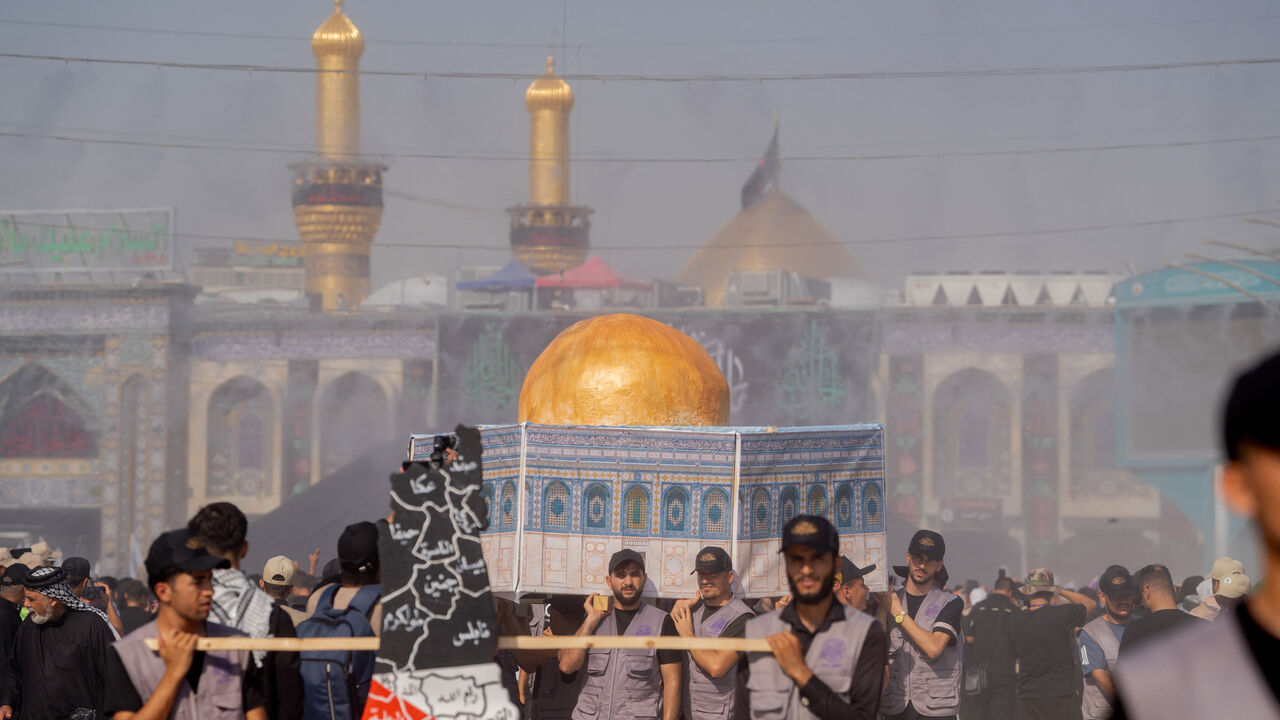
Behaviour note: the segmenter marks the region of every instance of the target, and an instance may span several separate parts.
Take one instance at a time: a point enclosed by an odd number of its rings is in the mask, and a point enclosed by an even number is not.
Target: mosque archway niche
[[[271,395],[263,384],[246,376],[238,376],[222,384],[211,396],[208,408],[207,497],[262,497],[270,492],[272,474],[271,459],[276,421]]]
[[[1140,497],[1149,493],[1149,487],[1130,472],[1116,468],[1116,377],[1114,369],[1108,368],[1091,373],[1075,384],[1071,391],[1070,418],[1070,491],[1073,498],[1113,498]]]
[[[320,465],[322,477],[333,473],[384,442],[391,432],[386,393],[378,383],[363,373],[349,372],[332,381],[324,390],[320,405]]]
[[[93,458],[98,456],[98,440],[100,432],[92,409],[67,383],[45,367],[37,363],[26,363],[0,382],[0,457],[65,458]]]
[[[939,497],[1004,497],[1010,490],[1011,438],[1011,417],[1012,399],[1009,391],[993,374],[974,368],[966,368],[947,377],[938,387],[933,396],[933,494]]]

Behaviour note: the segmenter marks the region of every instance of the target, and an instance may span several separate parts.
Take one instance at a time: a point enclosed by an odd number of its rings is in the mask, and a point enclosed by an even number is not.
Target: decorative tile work
[[[429,332],[330,332],[234,334],[200,334],[192,339],[192,353],[197,358],[211,360],[279,359],[387,358],[429,359],[435,356],[435,337]]]
[[[935,325],[925,324],[884,322],[881,328],[881,349],[883,353],[900,354],[970,351],[1026,353],[1114,353],[1114,328],[1110,322],[1111,311],[1095,311],[1099,318],[1088,324],[992,322],[943,324]]]
[[[0,479],[0,505],[9,507],[97,507],[103,503],[103,484],[101,478],[95,477],[50,478],[46,477],[11,478]]]
[[[161,304],[143,304],[139,303],[119,304],[82,302],[71,304],[14,304],[0,308],[0,333],[45,333],[54,328],[63,333],[82,331],[124,331],[133,330],[168,331],[170,316],[168,306]]]
[[[781,528],[790,517],[811,508],[828,517],[844,511],[840,529],[854,559],[866,560],[868,548],[883,548],[884,516],[883,429],[874,425],[803,428],[725,428],[690,430],[662,428],[591,428],[533,425],[483,427],[485,499],[496,498],[484,544],[496,591],[588,593],[602,589],[609,555],[626,546],[644,554],[651,583],[647,593],[682,598],[695,590],[690,572],[697,550],[708,544],[720,545],[736,557],[740,568],[738,592],[750,597],[786,593],[778,552]],[[412,436],[407,456],[421,460],[431,454],[432,436]],[[884,588],[885,576],[882,568],[867,579],[873,588]],[[733,503],[736,463],[740,463],[738,502]],[[516,549],[509,555],[499,554],[497,539]],[[731,531],[735,515],[740,519],[737,539]]]

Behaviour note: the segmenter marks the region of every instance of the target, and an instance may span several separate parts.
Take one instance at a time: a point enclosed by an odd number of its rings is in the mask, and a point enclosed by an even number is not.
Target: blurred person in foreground
[[[1255,594],[1219,621],[1190,628],[1121,658],[1115,677],[1119,700],[1116,718],[1167,720],[1231,717],[1280,718],[1280,583],[1268,582]],[[1274,355],[1238,376],[1229,395],[1223,415],[1223,444],[1227,460],[1221,482],[1222,498],[1233,511],[1254,522],[1262,545],[1266,576],[1280,577],[1280,425],[1275,408],[1280,407],[1280,355]]]
[[[247,518],[236,505],[226,502],[217,502],[202,507],[188,522],[188,532],[201,542],[210,554],[227,561],[227,566],[214,569],[211,577],[214,591],[210,617],[216,622],[239,630],[254,638],[292,638],[297,636],[293,621],[288,613],[252,582],[240,568],[240,563],[248,553]],[[299,654],[295,652],[274,652],[252,651],[252,658],[255,664],[264,670],[263,685],[268,693],[267,713],[270,720],[295,720],[302,715],[303,693]]]
[[[1098,588],[1105,612],[1083,626],[1078,638],[1082,674],[1084,678],[1082,712],[1085,720],[1104,720],[1111,717],[1114,711],[1115,690],[1112,675],[1118,658],[1120,644],[1126,629],[1133,616],[1136,592],[1132,578],[1127,569],[1119,565],[1112,565],[1100,576]]]
[[[850,720],[875,720],[880,702],[888,650],[884,627],[868,614],[835,601],[833,580],[839,566],[839,537],[831,522],[819,516],[801,515],[791,519],[783,529],[781,545],[792,601],[783,607],[747,621],[747,638],[766,638],[773,652],[749,652],[746,686],[752,720],[795,719]]]
[[[906,552],[907,566],[894,566],[895,574],[905,578],[903,587],[890,595],[892,624],[888,631],[889,679],[883,700],[882,712],[891,720],[913,720],[918,717],[954,718],[958,711],[962,680],[962,641],[963,599],[944,590],[948,574],[944,563],[946,542],[940,533],[920,529],[913,535]]]
[[[1015,656],[1010,631],[1010,623],[1013,615],[1022,611],[1013,596],[1015,585],[1013,579],[1001,574],[993,585],[990,595],[976,603],[964,620],[964,632],[966,643],[964,654],[965,681],[960,714],[967,718],[1008,718],[1013,716],[1016,687]]]
[[[1130,622],[1123,635],[1119,648],[1119,658],[1122,660],[1135,649],[1155,639],[1176,631],[1207,622],[1179,609],[1175,597],[1175,589],[1171,575],[1167,567],[1161,564],[1151,564],[1140,569],[1135,576],[1135,584],[1148,613]]]
[[[1029,720],[1079,720],[1081,713],[1080,689],[1082,681],[1076,660],[1077,652],[1074,630],[1085,624],[1086,618],[1096,607],[1096,603],[1084,594],[1056,586],[1054,575],[1049,569],[1040,568],[1032,571],[1018,591],[1027,598],[1027,611],[1013,615],[1010,621],[1010,631],[1018,665],[1016,688],[1015,718]],[[1066,601],[1060,604],[1054,602],[1059,595]]]
[[[15,716],[23,720],[61,720],[76,714],[101,713],[104,705],[105,675],[108,649],[115,638],[113,629],[102,612],[85,604],[71,592],[61,568],[41,566],[26,573],[23,581],[29,616],[19,627],[0,704],[0,720]]]
[[[229,567],[229,561],[206,552],[203,543],[184,528],[163,533],[152,543],[145,561],[148,581],[160,604],[156,618],[113,645],[108,656],[105,713],[115,720],[158,720],[165,717],[186,720],[245,718],[249,720],[266,720],[266,699],[261,684],[261,672],[253,663],[247,650],[195,650],[196,641],[202,637],[244,637],[244,633],[227,626],[208,621],[213,598],[212,571]],[[146,640],[157,639],[159,650],[148,649]]]

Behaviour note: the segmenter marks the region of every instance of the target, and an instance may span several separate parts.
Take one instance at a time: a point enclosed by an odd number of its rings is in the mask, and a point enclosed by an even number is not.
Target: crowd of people
[[[917,719],[926,718],[1065,720],[1232,717],[1280,718],[1280,587],[1251,580],[1240,561],[1220,557],[1205,574],[1175,583],[1166,565],[1105,566],[1086,588],[1061,588],[1050,568],[1035,569],[1019,581],[1000,573],[989,589],[974,581],[948,588],[945,537],[927,529],[914,533],[886,591],[872,592],[865,582],[871,570],[841,555],[838,532],[826,518],[801,514],[786,523],[780,550],[790,594],[751,601],[737,596],[733,559],[721,547],[707,546],[696,555],[697,594],[690,598],[655,602],[642,597],[648,580],[645,556],[627,548],[612,554],[601,593],[544,598],[539,611],[525,616],[514,603],[495,599],[495,619],[504,635],[680,637],[764,640],[770,651],[742,651],[731,644],[688,650],[567,646],[557,650],[499,650],[495,655],[512,701],[528,719],[555,720]],[[374,670],[373,651],[271,652],[195,648],[200,637],[360,637],[381,633],[379,524],[350,524],[336,541],[337,556],[317,576],[318,548],[305,569],[284,555],[271,558],[256,576],[245,571],[248,520],[234,504],[216,502],[201,509],[186,526],[155,538],[144,561],[145,579],[97,577],[85,558],[65,557],[45,544],[0,551],[0,720],[207,718],[361,718]],[[1224,500],[1255,523],[1265,550],[1263,575],[1280,568],[1280,425],[1271,415],[1280,397],[1280,354],[1239,377],[1224,412]]]

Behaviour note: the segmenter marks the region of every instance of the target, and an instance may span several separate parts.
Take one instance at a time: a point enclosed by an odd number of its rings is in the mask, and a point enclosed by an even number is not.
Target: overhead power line
[[[902,153],[784,155],[780,158],[786,162],[873,161],[946,158],[951,157],[977,157],[1119,151],[1155,148],[1175,148],[1208,145],[1279,141],[1280,135],[1251,136],[1162,142],[1016,149]],[[56,133],[16,132],[0,130],[0,137],[165,149],[255,153],[312,157],[318,154],[312,149],[189,142],[172,142],[114,137],[93,137]],[[624,163],[647,164],[714,164],[756,162],[760,156],[705,156],[701,157],[647,156],[575,156],[570,157],[570,163],[599,164]],[[390,152],[332,156],[337,158],[391,160],[400,159],[459,160],[497,162],[529,162],[528,154],[510,154],[456,153],[406,150]]]
[[[579,73],[562,75],[566,80],[611,82],[694,83],[725,83],[803,81],[969,78],[1112,73],[1240,66],[1269,65],[1280,63],[1280,57],[1177,62],[1084,66],[957,70],[842,72],[834,73],[730,74],[665,75],[624,73],[608,74]],[[334,73],[350,72],[343,70],[323,70],[312,67],[209,63],[64,56],[0,52],[0,58],[71,63],[99,64],[214,71],[303,74]],[[360,76],[522,81],[537,77],[526,72],[514,73],[448,71],[434,72],[368,69],[359,71]]]

